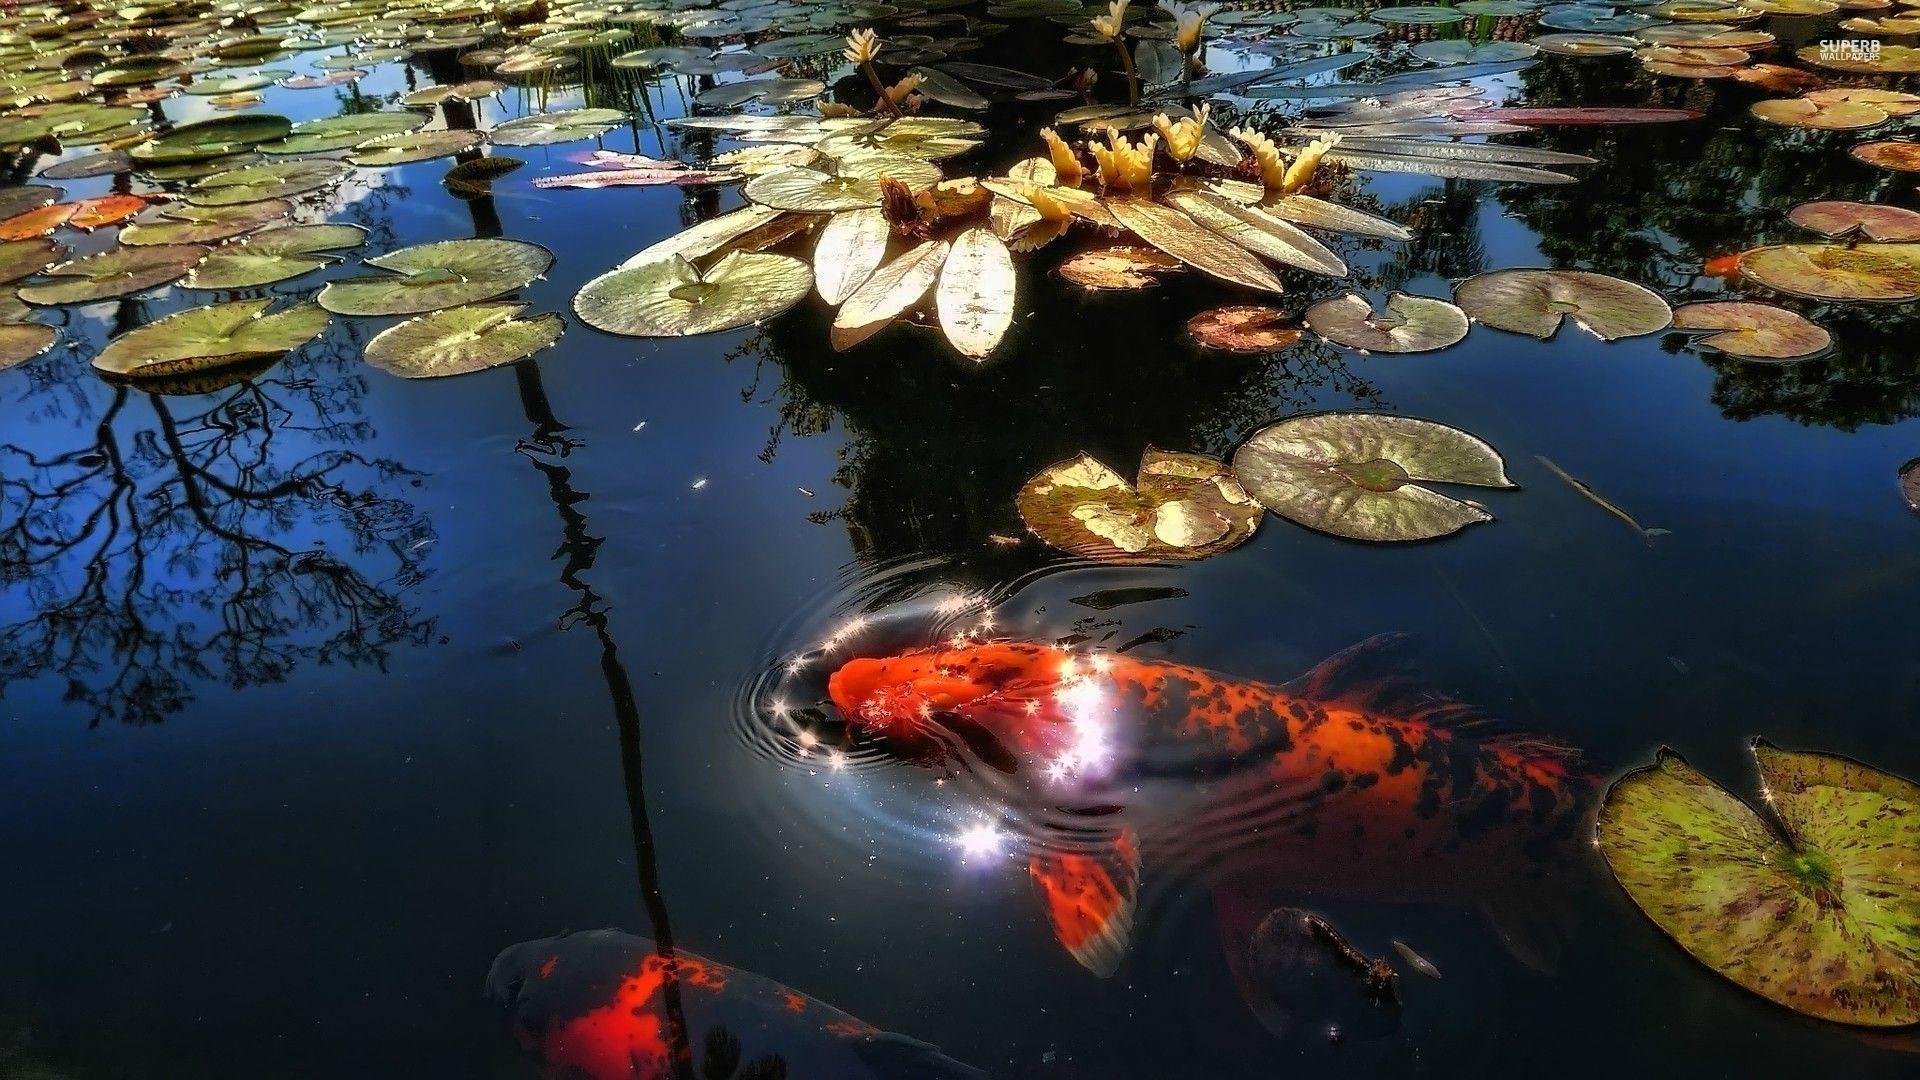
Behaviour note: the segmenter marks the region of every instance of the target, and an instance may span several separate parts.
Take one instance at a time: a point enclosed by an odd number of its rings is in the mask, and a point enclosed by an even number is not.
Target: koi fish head
[[[931,740],[941,728],[955,729],[955,720],[982,727],[999,737],[1015,733],[1043,711],[1057,683],[1064,654],[1045,645],[1007,642],[918,649],[886,657],[851,659],[831,675],[827,693],[837,709],[851,723],[869,735],[909,744]]]

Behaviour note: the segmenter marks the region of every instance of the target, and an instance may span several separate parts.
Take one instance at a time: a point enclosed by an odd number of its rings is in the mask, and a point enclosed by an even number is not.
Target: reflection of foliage
[[[1821,199],[1885,200],[1893,195],[1887,176],[1852,164],[1843,153],[1850,138],[1755,125],[1745,118],[1746,105],[1760,93],[1737,85],[1690,86],[1660,96],[1647,82],[1623,83],[1617,66],[1601,61],[1555,61],[1526,72],[1529,105],[1655,104],[1703,109],[1706,116],[1685,124],[1543,129],[1534,144],[1598,158],[1578,183],[1559,186],[1508,185],[1498,190],[1500,202],[1535,233],[1544,265],[1585,268],[1647,284],[1679,302],[1719,295],[1719,286],[1703,272],[1707,261],[1773,242],[1818,239],[1788,223],[1785,213],[1800,202]],[[1910,346],[1912,317],[1904,308],[1821,304],[1771,296],[1753,284],[1739,281],[1732,290],[1792,307],[1832,330],[1838,349],[1825,359],[1781,367],[1713,358],[1715,404],[1734,420],[1778,413],[1804,423],[1850,428],[1920,415],[1920,366]],[[1677,336],[1669,344],[1677,352],[1686,346]]]
[[[65,679],[67,699],[85,704],[94,721],[158,722],[192,701],[192,679],[217,678],[234,687],[283,681],[301,661],[384,666],[394,643],[430,640],[433,620],[423,619],[397,595],[423,577],[420,559],[435,535],[413,505],[382,490],[417,476],[399,462],[352,450],[374,434],[359,414],[360,376],[346,373],[359,345],[347,340],[314,378],[257,378],[219,390],[202,399],[175,399],[118,388],[82,443],[54,452],[15,443],[0,445],[1,562],[8,585],[21,585],[31,611],[0,631],[0,693],[14,682],[48,675]]]
[[[724,1025],[709,1030],[705,1038],[705,1056],[700,1075],[703,1080],[784,1080],[788,1075],[788,1067],[784,1059],[778,1055],[767,1055],[745,1063],[741,1062],[742,1044]]]

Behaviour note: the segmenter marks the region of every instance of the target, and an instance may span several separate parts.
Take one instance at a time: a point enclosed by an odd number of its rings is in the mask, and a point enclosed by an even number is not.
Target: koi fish
[[[836,1008],[772,980],[676,949],[671,959],[660,954],[651,940],[613,930],[592,930],[521,943],[502,951],[485,980],[487,997],[510,1012],[512,1030],[523,1047],[541,1053],[545,1076],[558,1080],[658,1080],[679,1074],[706,1077],[829,1077],[864,1080],[985,1080],[986,1074],[947,1057],[931,1045],[878,1029]],[[685,1032],[676,1071],[672,1031]]]
[[[827,696],[856,730],[921,761],[961,743],[1040,806],[1057,806],[1076,788],[1091,801],[1121,801],[1144,780],[1171,776],[1203,791],[1198,809],[1181,808],[1143,841],[1134,821],[1110,826],[1103,841],[1054,851],[1043,841],[1029,861],[1058,941],[1084,966],[1102,977],[1118,967],[1133,925],[1143,849],[1168,851],[1214,887],[1231,968],[1249,990],[1245,945],[1281,890],[1293,896],[1333,893],[1385,900],[1462,900],[1488,907],[1496,885],[1538,877],[1546,857],[1572,838],[1590,806],[1593,783],[1568,747],[1500,730],[1470,706],[1410,689],[1393,659],[1403,639],[1392,634],[1360,643],[1286,685],[1240,681],[1182,664],[1102,654],[1091,657],[1028,641],[962,642],[846,662],[829,679]],[[1155,871],[1180,873],[1178,861]],[[1509,940],[1526,959],[1525,943]]]

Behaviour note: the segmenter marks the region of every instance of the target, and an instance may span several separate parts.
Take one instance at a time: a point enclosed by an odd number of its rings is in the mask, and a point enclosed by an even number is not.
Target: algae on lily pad
[[[1920,243],[1845,245],[1829,244],[1793,244],[1762,247],[1740,254],[1737,265],[1741,275],[1775,290],[1797,296],[1834,301],[1906,301],[1920,296]]]
[[[214,248],[182,281],[183,287],[198,289],[238,289],[259,287],[294,278],[338,262],[340,257],[322,253],[358,246],[366,241],[366,229],[352,224],[331,223],[327,224],[293,225],[272,229]]]
[[[493,128],[488,134],[489,141],[496,145],[511,146],[550,145],[594,137],[605,133],[625,119],[625,114],[617,110],[605,108],[583,108],[554,113],[538,113],[507,121]]]
[[[528,304],[515,302],[495,302],[450,308],[413,317],[376,335],[366,346],[364,357],[370,365],[404,378],[436,378],[480,371],[521,360],[557,342],[565,327],[560,315],[550,313],[527,318],[518,317]]]
[[[183,275],[207,253],[201,245],[175,245],[123,246],[55,266],[45,271],[46,276],[57,280],[24,286],[19,289],[20,298],[32,304],[49,305],[90,302],[129,294],[173,281]]]
[[[1307,309],[1304,320],[1309,329],[1335,344],[1365,352],[1404,353],[1431,351],[1446,348],[1461,341],[1469,332],[1469,321],[1461,309],[1443,300],[1396,292],[1388,298],[1383,312],[1376,313],[1369,301],[1356,292],[1318,302]]]
[[[1662,748],[1653,764],[1629,773],[1611,785],[1599,815],[1596,841],[1620,885],[1650,919],[1701,963],[1752,992],[1806,1015],[1847,1024],[1896,1028],[1920,1021],[1920,786],[1835,754],[1785,751],[1757,739],[1753,744],[1765,815],[1709,780],[1671,750]]]
[[[178,312],[134,329],[110,341],[92,360],[98,370],[116,375],[146,377],[169,376],[275,356],[301,346],[324,331],[331,317],[315,303],[302,303],[268,316],[265,311],[275,302],[271,299],[257,299],[210,305]]]
[[[1302,337],[1302,330],[1280,309],[1257,305],[1235,305],[1204,311],[1190,318],[1186,325],[1189,335],[1208,348],[1237,352],[1272,352],[1293,344]]]
[[[198,206],[222,206],[290,197],[322,189],[337,182],[352,172],[352,167],[342,162],[324,159],[301,159],[290,161],[261,163],[215,174],[202,179],[187,191],[187,201]]]
[[[1015,506],[1029,529],[1051,547],[1085,558],[1122,563],[1202,559],[1238,546],[1253,535],[1264,512],[1220,459],[1198,454],[1168,452],[1149,447],[1143,454],[1136,485],[1084,452],[1042,470],[1021,487]]]
[[[366,265],[388,270],[394,274],[336,280],[327,284],[316,298],[324,308],[338,314],[365,316],[413,314],[488,300],[523,287],[545,274],[554,261],[550,251],[534,243],[498,238],[444,240],[405,248],[366,260]]]
[[[1672,311],[1659,295],[1642,286],[1616,278],[1585,271],[1554,269],[1509,269],[1478,274],[1456,286],[1454,301],[1473,319],[1492,327],[1546,339],[1553,337],[1565,318],[1605,341],[1659,332],[1669,324]]]
[[[1494,520],[1484,508],[1419,486],[1424,482],[1455,483],[1500,488],[1513,487],[1500,456],[1489,444],[1464,431],[1423,419],[1371,412],[1329,412],[1289,418],[1257,431],[1233,456],[1233,471],[1245,488],[1268,509],[1296,523],[1333,535],[1368,541],[1405,541],[1441,538],[1472,524]]]
[[[586,324],[610,333],[642,337],[679,337],[710,333],[745,326],[783,312],[804,297],[813,285],[813,275],[806,263],[788,256],[731,251],[703,273],[679,255],[610,271],[589,282],[574,298],[574,310]]]
[[[1825,329],[1793,311],[1772,305],[1746,301],[1707,301],[1683,305],[1674,311],[1673,329],[1708,332],[1698,338],[1697,344],[1743,359],[1781,362],[1808,358],[1824,351],[1831,345],[1831,336]]]
[[[52,327],[36,323],[0,323],[0,371],[15,367],[44,353],[58,340],[58,332]]]

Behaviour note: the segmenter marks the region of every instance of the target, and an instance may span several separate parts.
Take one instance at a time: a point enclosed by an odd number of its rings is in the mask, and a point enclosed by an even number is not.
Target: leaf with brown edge
[[[0,323],[0,371],[15,367],[44,353],[58,340],[58,332],[55,328],[36,323]]]
[[[1920,214],[1910,209],[1883,204],[1835,200],[1801,203],[1789,212],[1788,219],[1798,226],[1834,239],[1846,238],[1857,234],[1870,240],[1884,242],[1920,242]]]
[[[1182,269],[1185,264],[1158,249],[1131,245],[1109,245],[1077,253],[1062,262],[1057,269],[1062,277],[1086,288],[1101,290],[1131,290],[1155,287],[1160,284],[1160,275]]]
[[[957,351],[975,361],[985,361],[1013,323],[1016,274],[1008,246],[987,228],[977,226],[963,231],[953,240],[936,288],[936,308],[944,334]]]
[[[1016,506],[1026,526],[1051,547],[1085,558],[1115,563],[1199,560],[1230,549],[1249,539],[1264,513],[1219,459],[1197,454],[1166,452],[1149,447],[1143,456],[1135,485],[1085,452],[1048,467],[1029,480],[1016,496]]]
[[[1659,332],[1669,324],[1672,312],[1663,298],[1645,287],[1613,277],[1585,271],[1554,269],[1514,269],[1486,272],[1468,279],[1456,287],[1454,301],[1472,318],[1489,326],[1546,340],[1554,336],[1566,319],[1604,341]]]
[[[948,255],[950,245],[944,241],[925,241],[880,267],[841,305],[829,330],[830,342],[836,351],[843,351],[867,339],[921,299],[934,284]]]
[[[1776,291],[1816,299],[1842,301],[1902,301],[1920,297],[1920,244],[1875,244],[1850,247],[1833,244],[1792,244],[1768,246],[1741,253],[1736,264],[1741,275]]]
[[[1279,309],[1254,304],[1222,307],[1202,312],[1189,319],[1186,325],[1189,334],[1204,347],[1227,351],[1257,353],[1272,352],[1298,342],[1303,332]]]
[[[1177,210],[1142,199],[1106,199],[1105,206],[1123,226],[1153,246],[1189,265],[1222,280],[1249,288],[1278,294],[1284,291],[1280,282],[1268,268],[1242,247],[1202,227],[1191,218]]]
[[[1260,256],[1279,263],[1336,278],[1346,278],[1349,269],[1338,256],[1294,225],[1255,206],[1245,206],[1220,196],[1204,192],[1177,192],[1167,196],[1167,203],[1209,230]]]
[[[1849,152],[1856,159],[1877,167],[1895,171],[1913,172],[1920,171],[1920,142],[1909,140],[1881,140],[1856,144]]]
[[[1311,305],[1305,313],[1305,324],[1316,333],[1335,344],[1365,352],[1408,353],[1439,350],[1460,342],[1470,330],[1468,318],[1459,308],[1443,300],[1397,292],[1389,295],[1383,311],[1377,312],[1365,296],[1352,292]]]
[[[1738,301],[1709,301],[1683,305],[1674,311],[1673,329],[1705,332],[1695,343],[1741,359],[1783,362],[1805,359],[1825,351],[1831,344],[1831,336],[1825,329],[1789,309],[1761,303]]]

